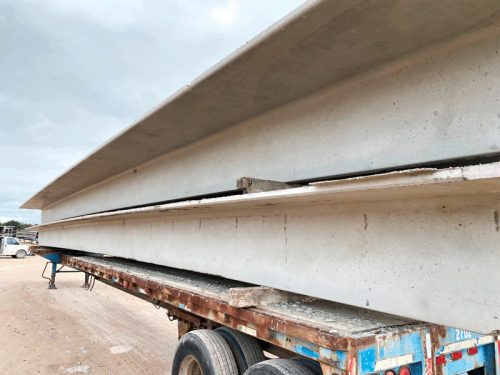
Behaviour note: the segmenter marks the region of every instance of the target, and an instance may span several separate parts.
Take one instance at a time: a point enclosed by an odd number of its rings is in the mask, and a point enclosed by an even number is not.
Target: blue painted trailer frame
[[[410,370],[411,375],[452,375],[463,374],[476,370],[475,375],[500,375],[499,362],[498,338],[478,334],[458,329],[427,324],[397,328],[387,333],[374,334],[373,339],[376,341],[364,346],[361,341],[356,356],[345,363],[346,369],[350,375],[359,375],[374,374],[383,375],[392,370],[395,374],[401,374],[401,369],[406,368]],[[353,369],[353,363],[357,363],[357,368]]]
[[[73,268],[109,285],[151,302],[157,307],[166,307],[169,317],[179,319],[179,336],[192,329],[212,327],[222,325],[239,330],[260,340],[264,349],[272,353],[272,348],[320,362],[324,375],[453,375],[469,373],[469,375],[500,375],[499,348],[498,337],[486,335],[425,323],[411,321],[366,310],[319,300],[306,300],[299,302],[271,304],[247,308],[236,308],[231,306],[221,296],[229,280],[215,277],[206,277],[217,283],[217,296],[200,294],[201,274],[111,257],[77,256],[65,254],[57,255],[57,251],[49,250],[39,252],[54,263]],[[338,321],[333,323],[320,319],[326,313]],[[298,304],[306,314],[301,316],[292,306]],[[170,283],[168,278],[160,278],[159,274],[174,277],[175,283]],[[196,284],[196,291],[190,290],[190,283]],[[369,315],[368,323],[358,323]],[[234,287],[234,282],[229,281],[228,288]],[[154,280],[149,276],[156,271]],[[56,253],[55,257],[47,253]],[[319,308],[320,314],[314,314]]]

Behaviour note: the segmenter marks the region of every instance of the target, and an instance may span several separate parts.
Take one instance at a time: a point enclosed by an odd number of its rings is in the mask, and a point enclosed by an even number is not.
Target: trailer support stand
[[[87,273],[85,273],[84,276],[84,283],[81,287],[87,290],[90,288],[90,275]]]
[[[48,285],[48,289],[57,289],[55,284],[56,274],[59,273],[64,273],[83,272],[79,270],[63,270],[64,266],[63,264],[58,270],[57,265],[62,263],[62,259],[60,253],[42,253],[41,256],[48,260],[46,264],[42,273],[42,278],[46,279],[49,281]],[[51,264],[51,270],[50,277],[45,276],[46,269],[49,264]],[[88,280],[89,276],[86,272],[85,277],[85,281],[86,285],[89,285]]]
[[[57,263],[53,262],[51,262],[51,275],[50,277],[48,289],[57,289],[55,285],[55,280],[57,269]]]
[[[49,289],[57,289],[55,285],[56,272],[57,273],[58,272],[57,268],[57,264],[61,264],[63,262],[59,253],[47,253],[42,255],[44,258],[48,260],[42,273],[42,278],[49,280],[48,290]],[[45,276],[46,269],[49,264],[51,264],[51,272],[50,277]]]
[[[57,263],[52,261],[48,261],[50,262],[47,262],[42,273],[42,278],[49,280],[48,287],[48,289],[57,289],[55,285],[55,279],[57,271]],[[45,276],[45,273],[49,264],[51,265],[51,268],[50,277]]]

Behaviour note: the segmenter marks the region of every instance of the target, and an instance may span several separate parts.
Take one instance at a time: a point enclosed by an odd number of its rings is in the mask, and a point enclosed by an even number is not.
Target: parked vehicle
[[[31,255],[30,247],[28,245],[22,244],[16,238],[8,236],[0,237],[0,255],[9,255],[13,257],[22,259],[27,255]]]

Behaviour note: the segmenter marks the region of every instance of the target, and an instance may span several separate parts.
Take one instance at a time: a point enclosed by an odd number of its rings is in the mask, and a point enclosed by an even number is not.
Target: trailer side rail
[[[250,285],[226,279],[111,257],[79,256],[50,249],[41,249],[37,252],[53,262],[84,272],[88,283],[90,277],[166,309],[169,319],[178,319],[179,337],[193,330],[203,328],[213,329],[219,326],[227,326],[254,337],[260,341],[264,350],[282,357],[300,356],[319,362],[324,375],[338,374],[353,375],[373,374],[386,375],[404,368],[410,369],[410,375],[453,375],[462,374],[480,368],[485,372],[473,375],[498,375],[498,342],[496,338],[429,324],[416,322],[321,300],[300,298],[252,307],[239,308],[232,306],[227,299],[229,289],[245,287]]]

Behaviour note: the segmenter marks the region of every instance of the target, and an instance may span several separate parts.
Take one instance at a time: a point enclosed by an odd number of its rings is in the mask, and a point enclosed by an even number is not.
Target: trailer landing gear
[[[49,261],[45,265],[44,269],[42,273],[42,278],[48,280],[48,289],[57,289],[55,283],[56,273],[64,273],[83,272],[79,270],[63,270],[64,266],[63,264],[58,270],[57,265],[62,263],[60,254],[56,253],[47,253],[40,255]],[[51,265],[51,271],[49,277],[45,276],[45,273],[49,264]]]

